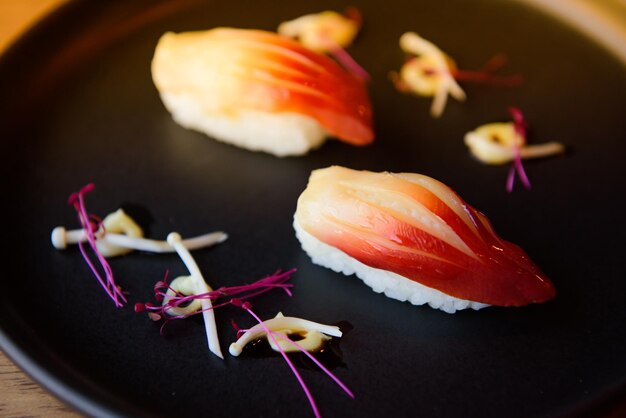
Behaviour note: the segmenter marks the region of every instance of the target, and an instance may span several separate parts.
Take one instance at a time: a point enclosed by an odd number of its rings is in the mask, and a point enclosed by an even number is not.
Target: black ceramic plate
[[[350,52],[370,71],[377,140],[372,146],[358,149],[333,140],[306,157],[282,159],[225,145],[177,126],[164,109],[150,78],[150,59],[161,33],[223,26],[274,29],[279,22],[310,12],[345,8],[341,2],[268,1],[75,2],[63,8],[22,39],[0,62],[0,122],[4,213],[0,318],[2,348],[39,382],[78,409],[94,416],[310,416],[307,401],[282,359],[245,357],[220,360],[208,353],[201,320],[173,323],[162,338],[158,325],[133,312],[132,302],[150,300],[153,285],[168,269],[173,276],[186,271],[176,255],[153,256],[139,253],[110,261],[119,281],[129,293],[130,305],[117,310],[95,282],[77,250],[55,251],[48,238],[55,225],[76,226],[76,217],[66,201],[69,194],[91,181],[97,188],[86,198],[90,211],[103,215],[127,203],[143,208],[151,215],[150,236],[163,237],[173,229],[186,236],[222,229],[231,237],[219,247],[194,253],[209,282],[215,286],[231,285],[258,278],[279,268],[297,268],[293,298],[276,291],[254,302],[258,314],[267,319],[278,311],[326,323],[346,321],[354,327],[341,342],[344,365],[334,370],[357,394],[351,401],[319,371],[301,370],[325,416],[517,417],[566,416],[589,413],[624,388],[626,381],[626,272],[624,267],[623,158],[626,148],[626,72],[618,59],[574,29],[521,3],[490,0],[436,2],[399,0],[357,2],[365,18],[364,30]],[[521,245],[554,281],[559,296],[545,304],[514,309],[491,308],[452,315],[391,300],[373,292],[358,280],[313,265],[297,244],[291,223],[297,197],[304,188],[310,171],[333,163],[359,169],[419,172],[440,179],[489,216],[500,235]],[[401,33],[413,29],[442,47],[465,69],[476,69],[496,53],[506,53],[509,59],[503,74],[522,73],[524,85],[513,88],[464,83],[469,98],[464,104],[451,100],[441,120],[428,116],[429,100],[398,94],[387,76],[405,59],[396,44]],[[531,141],[559,140],[567,144],[567,155],[526,164],[533,188],[504,192],[507,167],[484,166],[469,157],[462,140],[465,132],[483,123],[508,119],[507,106],[520,106],[531,126]],[[244,326],[254,323],[242,310],[227,308],[216,312],[223,349],[235,338],[230,319]]]

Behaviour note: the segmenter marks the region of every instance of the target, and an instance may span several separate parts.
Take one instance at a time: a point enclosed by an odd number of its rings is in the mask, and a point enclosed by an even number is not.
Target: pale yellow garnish
[[[187,296],[196,294],[197,290],[197,279],[191,276],[179,276],[171,282],[162,301],[162,305],[167,305],[175,297],[181,295]],[[200,299],[192,299],[189,304],[182,306],[175,306],[169,307],[165,311],[169,316],[186,315],[190,315],[202,309],[202,305]]]
[[[516,133],[514,123],[489,123],[481,126],[466,134],[464,139],[465,143],[469,148],[471,153],[480,161],[487,164],[496,165],[505,164],[515,159],[516,147],[519,149],[519,154],[522,159],[546,157],[565,152],[565,148],[563,144],[556,142],[551,142],[535,145],[526,145],[525,139]]]
[[[466,97],[465,93],[454,78],[453,73],[456,67],[452,59],[432,43],[412,32],[407,32],[400,37],[400,46],[403,51],[416,56],[407,61],[402,67],[396,80],[396,86],[401,90],[427,97],[434,97],[431,109],[431,115],[438,118],[444,111],[448,94],[460,101],[464,101]]]
[[[333,11],[325,11],[317,14],[308,14],[290,21],[282,22],[278,28],[278,33],[285,36],[298,39],[303,46],[320,53],[327,53],[339,47],[344,48],[348,47],[353,41],[357,35],[360,28],[360,22]]]
[[[118,210],[106,216],[102,222],[102,228],[105,233],[123,234],[129,237],[138,238],[142,238],[144,235],[143,231],[136,222],[121,209]],[[133,250],[126,247],[113,244],[103,240],[96,240],[96,245],[100,253],[105,257],[111,257],[125,254]]]
[[[121,209],[106,217],[101,228],[95,232],[96,240],[96,246],[103,256],[107,258],[125,254],[134,250],[158,253],[176,252],[174,248],[165,241],[143,238],[143,232],[136,222]],[[52,245],[57,249],[62,250],[67,248],[69,244],[76,244],[87,242],[88,238],[85,229],[68,230],[61,225],[53,229],[51,236]],[[183,244],[187,249],[191,250],[209,247],[227,240],[227,235],[223,231],[209,233],[183,240]]]
[[[230,345],[229,352],[234,356],[240,355],[245,345],[260,338],[266,338],[274,351],[294,352],[303,349],[307,351],[315,351],[320,349],[325,341],[329,340],[332,336],[337,337],[341,337],[342,333],[337,326],[326,325],[299,318],[291,317],[285,317],[282,313],[278,313],[275,318],[263,322],[263,324],[258,324],[248,330],[235,342]],[[297,340],[297,345],[288,340],[289,335],[298,335],[303,338]],[[276,340],[267,334],[267,329],[273,334],[278,334]]]

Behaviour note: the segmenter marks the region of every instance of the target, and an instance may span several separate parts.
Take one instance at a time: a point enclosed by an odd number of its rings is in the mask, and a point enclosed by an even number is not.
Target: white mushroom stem
[[[53,228],[51,236],[51,241],[53,245],[56,249],[62,250],[66,249],[68,245],[87,241],[87,234],[84,229],[70,230],[66,230],[66,228],[61,226]]]
[[[188,249],[184,245],[180,234],[173,232],[167,236],[167,241],[176,251],[189,271],[190,275],[195,279],[195,294],[209,293],[212,290],[205,281],[196,263]],[[215,316],[210,299],[202,299],[201,303],[203,311],[203,316],[209,349],[213,353],[222,359],[224,358],[220,348],[216,325]]]
[[[191,276],[179,276],[172,281],[169,286],[163,299],[162,304],[164,306],[168,304],[172,299],[180,294],[185,295],[192,295],[196,293],[196,279]],[[164,312],[171,316],[186,315],[191,315],[202,309],[201,299],[193,299],[185,306],[173,306],[166,309]]]
[[[527,145],[524,138],[516,134],[514,123],[491,123],[480,126],[474,130],[469,132],[465,135],[464,142],[469,148],[471,153],[480,161],[487,164],[497,165],[507,163],[515,159],[516,155],[516,147],[519,152],[520,158],[524,159],[548,157],[557,154],[563,153],[566,150],[563,144],[556,142],[550,142],[534,145]]]
[[[133,237],[123,234],[112,233],[108,232],[104,233],[98,232],[96,235],[97,239],[111,244],[117,246],[133,250],[137,250],[158,253],[166,253],[175,252],[174,247],[165,241]],[[61,226],[52,229],[51,240],[54,247],[59,250],[66,249],[68,245],[75,244],[87,241],[87,235],[84,229],[68,230]],[[192,250],[208,247],[225,241],[228,237],[226,233],[218,231],[183,240],[182,243],[187,249]]]
[[[251,342],[261,337],[267,336],[265,328],[269,329],[270,331],[282,334],[295,333],[304,333],[308,334],[317,332],[335,337],[341,337],[342,333],[339,327],[321,324],[311,321],[294,317],[285,317],[280,313],[274,318],[263,322],[264,326],[262,324],[258,324],[248,330],[235,342],[230,345],[229,349],[229,353],[234,356],[239,356],[246,345]],[[285,345],[281,344],[282,349],[286,349]],[[301,345],[301,341],[298,341],[298,345]],[[273,343],[273,349],[277,350]]]
[[[526,146],[520,149],[520,154],[521,158],[525,159],[536,158],[541,158],[558,154],[565,152],[565,147],[562,143],[554,142],[548,142],[546,143]]]
[[[443,113],[447,100],[448,93],[461,102],[466,99],[465,93],[452,75],[447,61],[446,54],[435,45],[413,32],[407,32],[402,35],[400,39],[400,46],[405,52],[420,56],[424,56],[429,57],[432,67],[434,73],[433,77],[437,77],[438,87],[435,93],[431,109],[431,115],[438,118]]]

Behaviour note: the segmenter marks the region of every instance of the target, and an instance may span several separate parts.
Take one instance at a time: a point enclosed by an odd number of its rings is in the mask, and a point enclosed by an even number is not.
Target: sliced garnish
[[[118,210],[108,215],[103,219],[100,231],[97,233],[104,235],[108,232],[121,234],[130,238],[143,238],[144,233],[140,226],[129,216],[125,213],[123,209],[118,209]],[[117,245],[97,239],[96,244],[100,253],[107,258],[120,255],[123,255],[133,250],[126,247]]]
[[[211,352],[223,359],[219,343],[215,322],[214,309],[226,305],[233,304],[233,297],[237,297],[237,303],[255,297],[273,289],[283,289],[290,297],[292,285],[287,283],[295,269],[284,272],[279,271],[272,275],[259,280],[254,283],[230,287],[222,287],[216,290],[211,290],[204,280],[198,267],[188,250],[181,243],[180,235],[173,233],[168,236],[168,240],[175,248],[190,272],[190,276],[180,276],[168,285],[166,277],[154,286],[155,298],[162,303],[158,306],[151,303],[135,303],[135,312],[146,312],[154,322],[166,318],[161,328],[161,332],[170,320],[186,318],[193,315],[199,314],[203,315],[209,348]]]
[[[265,334],[273,347],[279,352],[286,362],[296,378],[305,394],[316,418],[322,417],[319,409],[309,389],[283,347],[285,343],[292,345],[306,355],[346,393],[350,397],[354,400],[354,395],[350,389],[337,377],[320,362],[304,347],[298,343],[288,338],[282,330],[285,328],[280,325],[291,325],[298,329],[304,328],[319,332],[320,329],[324,329],[328,335],[341,336],[341,331],[336,327],[320,324],[310,321],[297,318],[285,317],[281,315],[267,321],[263,321],[252,311],[250,302],[245,302],[235,299],[231,302],[248,312],[259,324],[249,330],[235,343],[231,344],[230,353],[237,356],[240,352],[239,341],[247,339],[246,334],[251,335]],[[275,330],[271,328],[281,329]]]
[[[282,313],[278,313],[275,318],[264,321],[265,328],[260,323],[245,331],[238,339],[238,340],[230,345],[229,350],[230,354],[234,356],[239,356],[246,345],[262,337],[269,337],[266,331],[268,329],[273,332],[286,335],[297,334],[305,338],[297,341],[299,345],[309,351],[316,351],[321,347],[321,343],[331,337],[341,337],[342,333],[339,327],[321,324],[311,321],[294,317],[285,317]],[[273,350],[278,351],[281,349],[287,352],[300,350],[292,344],[282,342],[276,345],[273,340],[267,338]]]
[[[402,92],[412,93],[421,96],[434,98],[431,107],[431,116],[440,117],[444,111],[448,95],[452,96],[459,101],[464,101],[467,97],[457,81],[469,81],[487,83],[502,86],[512,86],[520,84],[522,80],[521,75],[499,76],[493,74],[505,64],[507,58],[501,54],[492,58],[480,69],[475,71],[458,69],[453,59],[446,54],[433,43],[412,32],[407,32],[400,37],[400,47],[409,57],[398,73],[392,72],[390,77],[398,90]]]
[[[54,228],[51,235],[52,244],[57,249],[66,249],[69,244],[78,244],[80,251],[92,272],[100,284],[118,308],[126,303],[126,298],[120,288],[115,282],[112,270],[106,258],[122,255],[134,250],[139,250],[159,253],[176,251],[174,246],[165,241],[154,240],[143,238],[143,232],[136,222],[121,209],[106,216],[104,220],[87,212],[83,196],[94,189],[94,185],[90,183],[69,197],[69,202],[77,211],[81,229],[69,230],[61,226]],[[220,243],[227,239],[227,235],[222,232],[214,232],[185,240],[180,243],[186,250],[202,248]],[[85,243],[90,248],[100,266],[99,269],[89,255]]]
[[[114,233],[107,229],[101,229],[95,233],[98,248],[102,248],[102,244],[122,248],[127,251],[134,250],[158,253],[170,253],[176,250],[167,241],[150,239],[130,236],[124,234]],[[59,250],[66,249],[69,245],[87,241],[88,237],[84,229],[68,230],[65,227],[59,226],[53,229],[51,236],[51,240],[54,247]],[[182,240],[183,245],[190,250],[205,248],[224,242],[228,237],[226,233],[218,231]],[[103,255],[108,258],[120,254],[103,253]]]
[[[155,299],[161,303],[157,306],[151,303],[138,303],[134,306],[137,313],[145,311],[156,315],[152,317],[157,320],[166,317],[166,322],[176,319],[183,319],[193,315],[202,313],[202,306],[198,303],[203,299],[207,299],[213,302],[211,309],[214,309],[231,304],[231,298],[235,297],[239,300],[246,300],[260,295],[274,289],[281,289],[291,296],[292,284],[287,283],[296,270],[292,269],[284,272],[279,270],[273,274],[249,284],[227,287],[221,287],[215,290],[203,293],[196,293],[189,276],[180,276],[168,284],[167,277],[156,283],[154,287]]]
[[[394,79],[396,87],[401,91],[408,92],[427,97],[434,97],[431,109],[431,116],[436,117],[441,116],[445,108],[448,94],[460,101],[464,101],[466,97],[465,93],[456,81],[452,74],[456,67],[453,61],[435,45],[413,32],[407,32],[400,37],[400,46],[403,51],[414,56],[403,65],[398,76]]]
[[[352,9],[351,15],[345,15],[332,11],[325,11],[318,13],[305,15],[292,20],[281,23],[278,27],[277,32],[282,35],[296,39],[304,46],[312,50],[323,53],[328,53],[337,46],[345,48],[352,44],[358,33],[361,25],[360,13],[353,13],[357,9]]]
[[[522,164],[522,159],[538,158],[547,157],[563,153],[565,149],[564,144],[557,142],[551,142],[534,145],[527,145],[527,124],[521,110],[512,106],[509,111],[514,121],[507,123],[492,123],[483,125],[466,134],[464,140],[470,151],[479,161],[487,164],[498,165],[512,162],[506,182],[506,191],[512,191],[516,173],[523,184],[526,188],[532,187]]]
[[[369,80],[369,75],[345,49],[352,44],[362,26],[362,17],[358,9],[353,7],[347,9],[344,15],[333,11],[326,11],[314,14],[308,14],[280,24],[277,30],[279,34],[296,39],[305,47],[317,52],[329,54],[345,68],[365,80]]]

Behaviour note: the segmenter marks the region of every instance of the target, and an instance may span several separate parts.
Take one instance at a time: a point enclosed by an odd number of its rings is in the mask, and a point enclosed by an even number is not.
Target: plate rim
[[[132,406],[117,399],[116,405],[101,403],[93,393],[86,394],[75,385],[79,382],[74,379],[70,383],[59,375],[57,368],[49,369],[46,362],[36,358],[27,347],[23,347],[12,338],[0,322],[0,348],[10,360],[36,382],[65,404],[83,414],[96,417],[130,417],[147,416],[145,412],[132,410]],[[595,20],[591,25],[581,24],[579,7],[573,14],[563,13],[568,3],[575,4],[577,8],[583,3],[578,0],[555,0],[554,4],[540,0],[516,0],[518,2],[534,8],[540,12],[566,21],[575,29],[587,37],[592,37],[594,41],[605,48],[610,54],[619,59],[622,64],[626,65],[626,24],[615,30],[615,19],[603,20],[611,16],[601,7],[601,3],[594,5],[598,13],[593,15]],[[17,38],[12,41],[0,55],[0,68],[13,60],[12,56],[32,43],[40,39],[42,35],[56,26],[85,4],[75,0],[67,0],[36,22]],[[583,413],[590,412],[599,406],[606,405],[626,393],[626,375],[621,382],[613,384],[609,391],[590,401],[583,402],[579,405],[572,405],[572,411],[579,414],[582,407]],[[609,26],[604,26],[607,32],[597,31],[598,24],[610,22]],[[614,3],[623,5],[626,12],[626,3]],[[619,38],[622,42],[615,43]]]

